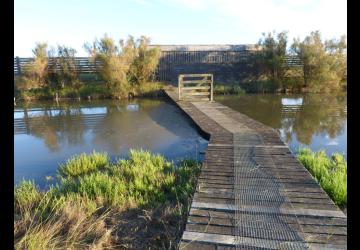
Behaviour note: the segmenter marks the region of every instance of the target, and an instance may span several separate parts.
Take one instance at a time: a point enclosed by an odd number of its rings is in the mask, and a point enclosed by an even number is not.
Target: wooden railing
[[[179,100],[202,100],[213,101],[213,74],[180,74],[178,77],[178,88]]]

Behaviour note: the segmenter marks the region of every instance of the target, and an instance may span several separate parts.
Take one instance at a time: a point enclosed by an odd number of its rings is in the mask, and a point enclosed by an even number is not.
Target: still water
[[[46,176],[55,177],[58,165],[73,155],[84,152],[88,153],[94,151],[107,151],[113,160],[120,157],[126,157],[130,148],[143,149],[162,154],[168,159],[176,161],[182,158],[188,157],[200,160],[202,152],[206,149],[207,141],[203,139],[194,126],[189,122],[175,105],[164,100],[143,99],[130,101],[120,101],[62,102],[39,102],[25,106],[18,105],[14,111],[14,142],[15,184],[24,179],[33,179],[41,188],[51,183],[45,180]]]
[[[254,119],[259,121],[279,131],[281,138],[290,148],[292,152],[296,153],[299,147],[308,147],[314,151],[325,150],[326,154],[330,156],[333,152],[339,152],[347,156],[347,99],[346,94],[341,95],[319,94],[293,95],[276,95],[246,94],[248,95],[228,96],[216,96],[215,100]]]
[[[84,152],[88,153],[94,151],[107,151],[113,160],[120,157],[126,157],[130,148],[145,149],[162,154],[168,159],[176,161],[185,157],[201,160],[201,153],[206,149],[207,141],[203,139],[191,122],[184,117],[181,112],[175,105],[164,100],[142,99],[136,99],[132,101],[122,101],[60,102],[38,102],[24,106],[19,105],[14,109],[15,175],[15,184],[24,179],[33,179],[41,188],[50,183],[46,180],[46,176],[55,176],[58,165],[73,155]],[[299,147],[309,147],[315,151],[324,149],[329,156],[334,152],[340,152],[347,156],[347,100],[346,95],[262,95],[254,94],[235,96],[215,96],[215,100],[278,130],[283,141],[288,144],[291,150],[296,153]]]

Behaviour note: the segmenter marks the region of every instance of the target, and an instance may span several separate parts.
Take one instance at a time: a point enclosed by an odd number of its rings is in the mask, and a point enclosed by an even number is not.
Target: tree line
[[[130,35],[127,40],[120,40],[118,44],[110,37],[105,34],[101,39],[95,39],[93,43],[85,43],[84,47],[90,55],[92,62],[99,61],[102,65],[98,73],[105,84],[105,86],[111,96],[119,99],[128,97],[130,95],[135,95],[147,88],[145,86],[147,82],[154,80],[154,73],[158,64],[160,56],[160,48],[149,48],[150,39],[144,36],[137,39]],[[47,43],[37,43],[33,51],[34,61],[29,63],[24,69],[21,76],[16,81],[16,88],[21,91],[28,91],[34,89],[45,88],[55,90],[60,90],[66,88],[70,88],[78,92],[84,83],[79,80],[79,75],[75,69],[76,65],[75,60],[76,50],[70,47],[58,45],[57,50],[53,48],[49,49]],[[49,64],[49,58],[53,59],[55,63]]]
[[[263,33],[261,38],[257,44],[259,51],[252,55],[249,63],[253,73],[251,80],[246,84],[249,86],[255,82],[267,82],[261,86],[263,89],[270,88],[281,90],[287,89],[296,90],[307,90],[311,92],[326,92],[346,88],[347,84],[347,42],[345,34],[338,39],[335,38],[322,41],[321,35],[319,31],[312,32],[301,41],[298,37],[293,42],[289,47],[288,36],[288,32],[284,31],[279,33],[273,32]],[[287,55],[297,56],[302,64],[302,68],[295,68],[287,65],[285,59]]]
[[[347,88],[347,43],[345,34],[338,39],[331,39],[323,41],[319,31],[312,32],[301,41],[298,37],[289,45],[287,30],[279,33],[274,32],[264,33],[257,44],[258,50],[250,55],[247,61],[246,80],[239,85],[248,92],[271,92],[288,90],[293,91],[327,92]],[[102,38],[96,39],[91,43],[85,43],[84,47],[89,54],[92,61],[99,61],[102,65],[98,73],[104,83],[105,91],[112,97],[121,99],[157,88],[161,88],[161,85],[151,85],[146,83],[155,80],[155,73],[160,57],[160,48],[149,48],[150,38],[143,36],[137,39],[131,36],[116,43],[115,40],[105,34]],[[34,89],[47,89],[57,93],[66,88],[71,89],[77,96],[84,85],[77,72],[75,60],[76,50],[66,46],[59,46],[49,49],[47,43],[37,43],[33,51],[34,61],[25,67],[21,76],[16,80],[15,89],[21,92],[30,91]],[[287,55],[297,56],[302,64],[302,68],[287,66],[286,59]],[[49,65],[49,58],[53,59],[55,63]]]

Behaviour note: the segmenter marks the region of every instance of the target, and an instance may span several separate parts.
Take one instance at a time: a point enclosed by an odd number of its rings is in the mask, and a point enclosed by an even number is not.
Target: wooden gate
[[[179,100],[200,101],[213,101],[213,74],[180,74],[178,77],[178,86]]]

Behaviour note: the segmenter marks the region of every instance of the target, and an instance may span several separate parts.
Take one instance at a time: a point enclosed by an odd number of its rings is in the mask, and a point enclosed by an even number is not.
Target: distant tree
[[[145,82],[153,80],[154,73],[159,62],[160,54],[160,48],[155,48],[149,49],[150,39],[142,35],[141,38],[137,40],[135,51],[136,51],[134,59],[129,69],[128,75],[130,81],[137,84],[141,84]]]
[[[326,40],[325,43],[325,47],[327,52],[329,56],[330,65],[330,70],[335,72],[340,82],[344,80],[346,84],[347,68],[347,39],[345,35],[343,35],[338,39]]]
[[[43,87],[48,84],[48,65],[47,44],[45,43],[36,43],[36,47],[32,50],[34,58],[34,61],[31,62],[24,66],[23,74],[17,82],[16,84],[19,89],[26,89],[26,90],[30,89]]]
[[[81,86],[81,82],[79,81],[78,76],[77,67],[75,59],[76,50],[70,47],[62,46],[59,45],[57,48],[57,55],[54,60],[55,74],[55,81],[58,88],[63,88],[66,86],[73,88],[78,91]]]
[[[261,49],[257,56],[257,67],[260,67],[263,74],[264,74],[279,87],[281,88],[283,79],[288,68],[286,62],[286,58],[287,36],[287,32],[285,31],[278,33],[277,35],[275,31],[273,33],[269,32],[268,34],[263,33],[263,38],[259,39],[258,45]]]
[[[346,37],[342,36],[340,40],[329,40],[322,42],[320,31],[314,31],[301,42],[299,39],[294,39],[291,49],[300,59],[303,65],[304,81],[305,86],[312,90],[314,92],[326,91],[340,88],[339,87],[346,74]]]
[[[136,40],[130,35],[126,41],[120,40],[119,45],[116,44],[114,40],[105,34],[104,37],[99,40],[96,39],[92,45],[88,44],[88,43],[84,45],[85,49],[89,52],[93,60],[98,60],[102,65],[100,72],[100,74],[106,85],[114,97],[121,98],[125,98],[136,88],[144,83],[153,79],[154,73],[159,61],[160,56],[160,52],[159,48],[149,48],[150,39],[144,36],[142,36]]]
[[[125,42],[121,39],[118,46],[116,45],[114,40],[105,34],[100,40],[96,39],[95,40],[92,45],[88,44],[84,45],[85,49],[89,52],[93,60],[98,60],[102,65],[100,72],[101,76],[109,90],[111,91],[112,95],[120,99],[128,96],[129,91],[130,87],[127,77],[127,73],[134,59],[136,51],[134,39],[131,35]]]

